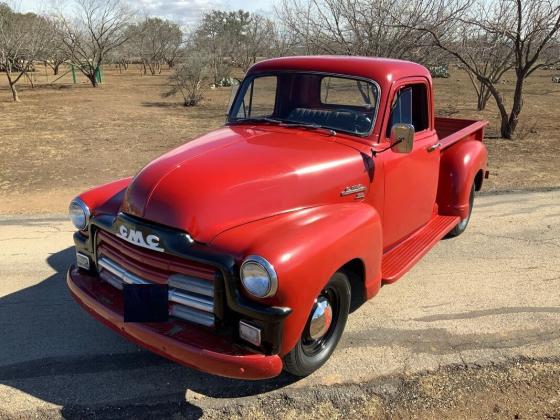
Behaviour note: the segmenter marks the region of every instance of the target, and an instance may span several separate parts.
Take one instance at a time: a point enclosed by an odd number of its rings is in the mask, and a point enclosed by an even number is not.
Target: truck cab
[[[378,292],[382,285],[398,280],[443,236],[458,236],[468,227],[475,191],[480,189],[487,171],[487,151],[482,142],[486,122],[443,118],[434,116],[432,80],[426,67],[406,61],[358,57],[323,56],[282,58],[263,61],[252,66],[234,94],[224,126],[185,144],[151,162],[135,176],[97,187],[76,197],[69,207],[77,231],[74,236],[78,261],[68,271],[68,285],[74,298],[91,314],[122,335],[151,350],[187,366],[218,375],[250,379],[275,377],[284,369],[296,376],[307,376],[328,360],[343,332],[349,314]]]

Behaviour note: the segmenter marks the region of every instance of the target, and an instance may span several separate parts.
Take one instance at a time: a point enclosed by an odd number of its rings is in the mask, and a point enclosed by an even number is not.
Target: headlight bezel
[[[78,197],[76,197],[70,202],[68,212],[69,210],[69,217],[72,223],[77,229],[81,231],[85,230],[88,226],[90,221],[91,213],[90,209],[85,203],[85,202]],[[74,205],[82,211],[84,220],[83,224],[78,225],[75,220],[73,216],[73,211]]]
[[[249,294],[257,298],[262,299],[268,298],[273,296],[276,294],[278,287],[278,278],[275,270],[272,264],[262,257],[257,255],[250,255],[243,260],[240,269],[240,277],[242,285]],[[268,286],[266,292],[262,294],[257,293],[255,287],[247,284],[252,280],[246,276],[244,272],[247,267],[252,264],[257,266],[264,270],[268,279]]]

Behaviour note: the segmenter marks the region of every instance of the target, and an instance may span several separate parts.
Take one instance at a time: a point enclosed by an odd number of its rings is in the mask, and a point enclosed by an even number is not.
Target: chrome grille
[[[98,257],[97,264],[100,278],[117,289],[122,290],[124,284],[148,284],[152,283],[161,284],[168,284],[169,315],[194,323],[213,328],[215,324],[214,307],[214,282],[209,280],[209,268],[203,268],[193,265],[193,269],[183,266],[189,263],[182,261],[178,263],[174,261],[167,264],[163,263],[165,257],[160,254],[156,256],[148,254],[145,259],[136,254],[139,250],[133,249],[134,253],[130,253],[130,245],[123,243],[121,248],[120,240],[103,232],[101,239],[97,240],[98,248]],[[195,273],[201,272],[206,278],[198,278],[184,273]],[[180,268],[183,273],[172,272],[175,267]],[[155,258],[153,266],[148,263]],[[138,269],[144,265],[149,264],[142,270]],[[149,279],[144,278],[144,273]]]

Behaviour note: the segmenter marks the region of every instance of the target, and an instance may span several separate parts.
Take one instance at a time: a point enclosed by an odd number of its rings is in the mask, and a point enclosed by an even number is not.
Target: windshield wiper
[[[304,128],[316,130],[322,130],[327,132],[330,136],[334,136],[338,133],[333,129],[324,127],[320,125],[312,123],[304,123],[295,121],[287,120],[280,120],[268,117],[260,117],[258,118],[241,118],[229,121],[229,124],[243,123],[247,123],[251,124],[256,123],[261,123],[263,122],[278,125],[282,127],[293,128]]]
[[[304,123],[295,121],[287,120],[282,120],[279,125],[283,127],[294,128],[305,128],[317,130],[322,130],[326,131],[329,135],[334,136],[338,133],[333,129],[322,126],[318,124],[312,123]]]
[[[259,123],[264,122],[274,124],[282,124],[282,121],[273,118],[267,117],[260,117],[256,118],[240,118],[228,121],[228,123],[248,123],[250,124],[255,123]]]

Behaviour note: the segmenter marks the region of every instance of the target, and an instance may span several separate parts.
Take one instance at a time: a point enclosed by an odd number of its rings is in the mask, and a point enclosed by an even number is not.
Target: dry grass
[[[68,200],[78,192],[91,186],[135,173],[153,158],[191,138],[218,127],[223,123],[230,92],[229,88],[209,90],[200,107],[182,108],[179,98],[162,99],[160,94],[166,82],[166,74],[142,77],[135,68],[121,74],[115,70],[106,70],[103,88],[93,89],[81,77],[78,84],[72,86],[70,76],[66,75],[52,86],[47,85],[44,73],[36,76],[37,87],[32,89],[24,84],[20,87],[21,103],[13,104],[4,77],[0,82],[0,213],[53,212],[65,211]],[[490,151],[492,176],[485,189],[511,189],[560,186],[560,134],[556,104],[560,103],[560,84],[550,83],[552,72],[540,71],[529,80],[520,127],[523,137],[515,142],[491,138],[486,141]],[[487,134],[495,138],[497,130],[497,111],[492,102],[484,113],[475,111],[475,98],[466,75],[455,69],[449,79],[436,79],[435,84],[436,107],[457,117],[486,118],[492,122]],[[514,88],[509,81],[504,87],[507,92]]]
[[[485,190],[504,190],[553,187],[560,187],[560,108],[560,84],[550,82],[554,71],[537,71],[527,80],[524,99],[524,104],[518,128],[517,139],[513,140],[499,139],[499,122],[498,111],[491,97],[486,110],[482,112],[476,111],[476,97],[466,75],[458,70],[452,70],[450,79],[435,79],[436,111],[447,111],[451,109],[456,112],[452,117],[460,118],[485,119],[490,120],[490,125],[487,129],[485,142],[489,149],[491,178],[486,183]],[[500,87],[506,98],[514,91],[514,73],[507,73],[504,78],[504,83]]]

